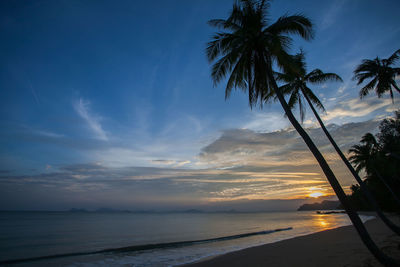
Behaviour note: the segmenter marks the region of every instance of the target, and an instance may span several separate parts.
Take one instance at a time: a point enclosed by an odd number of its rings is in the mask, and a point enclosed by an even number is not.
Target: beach
[[[187,264],[191,266],[363,266],[378,266],[360,240],[350,223],[347,215],[342,213],[328,214],[318,214],[314,211],[294,212],[240,213],[170,213],[138,214],[132,213],[16,212],[0,212],[0,264],[17,263],[21,266],[154,266],[181,266]],[[370,213],[360,216],[380,246],[392,254],[400,255],[399,251],[396,247],[400,240]],[[396,224],[400,225],[397,219]]]
[[[336,266],[382,266],[367,249],[362,242],[353,226],[346,226],[307,235],[293,238],[273,243],[245,249],[233,252],[191,264],[185,265],[190,267],[229,266]],[[380,219],[375,219],[365,222],[365,224],[373,239],[384,252],[400,261],[400,237],[387,228]],[[390,218],[399,226],[399,217],[391,216]]]

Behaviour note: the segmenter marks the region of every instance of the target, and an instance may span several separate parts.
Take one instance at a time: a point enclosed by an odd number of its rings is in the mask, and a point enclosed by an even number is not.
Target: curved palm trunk
[[[362,191],[367,198],[370,203],[373,207],[378,215],[387,226],[393,231],[400,236],[400,228],[392,222],[385,216],[366,185],[359,176],[338,146],[326,128],[323,122],[319,116],[317,112],[313,106],[308,96],[303,92],[303,95],[306,99],[310,107],[318,121],[322,129],[340,157],[352,174],[359,184]]]
[[[272,79],[273,86],[276,94],[289,120],[300,135],[318,162],[330,184],[340,201],[362,240],[370,251],[380,262],[386,266],[400,266],[400,264],[380,251],[369,235],[364,225],[358,215],[351,206],[344,192],[335,176],[324,158],[309,136],[296,119],[291,111],[291,110],[286,102],[282,93],[278,87],[275,80]],[[270,77],[273,77],[272,69],[268,69]]]

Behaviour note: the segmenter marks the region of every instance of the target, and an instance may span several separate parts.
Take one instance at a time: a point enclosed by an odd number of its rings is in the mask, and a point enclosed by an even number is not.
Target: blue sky
[[[62,209],[74,206],[93,208],[103,206],[119,208],[199,206],[225,202],[300,198],[315,189],[330,192],[324,177],[305,148],[291,131],[280,106],[274,104],[250,110],[246,95],[239,91],[234,93],[228,101],[224,101],[224,82],[214,88],[210,76],[210,66],[203,51],[214,30],[206,24],[209,19],[226,17],[233,1],[196,1],[171,0],[149,2],[129,1],[4,1],[0,3],[0,51],[2,62],[0,66],[0,181],[1,209]],[[339,74],[345,82],[312,87],[328,109],[323,117],[327,123],[335,123],[339,141],[346,148],[358,141],[363,133],[376,130],[376,120],[398,109],[398,93],[393,106],[388,98],[377,99],[374,94],[362,101],[358,99],[358,88],[351,78],[353,69],[363,58],[387,57],[400,47],[399,1],[348,0],[309,1],[273,1],[269,12],[272,22],[283,14],[304,13],[315,23],[315,39],[309,43],[295,38],[293,53],[301,48],[306,52],[308,71],[316,68]],[[344,187],[353,183],[315,129],[315,134],[332,165],[336,167]],[[291,139],[305,161],[295,166],[286,162],[293,150]],[[308,111],[305,123],[306,127],[315,127],[315,121]],[[261,143],[262,149],[249,145],[255,139]],[[338,135],[350,127],[347,136]],[[304,181],[316,181],[308,186]],[[277,135],[279,140],[269,144]]]

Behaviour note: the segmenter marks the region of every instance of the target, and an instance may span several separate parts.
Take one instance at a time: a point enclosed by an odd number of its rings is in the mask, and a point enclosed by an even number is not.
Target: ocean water
[[[317,214],[313,211],[297,212],[239,213],[149,213],[145,214],[133,213],[82,213],[60,212],[0,212],[0,264],[5,261],[21,259],[31,259],[15,264],[19,266],[42,266],[46,265],[73,266],[171,266],[184,264],[205,258],[249,247],[260,245],[351,224],[346,214]],[[361,216],[364,221],[373,217]],[[33,258],[44,257],[39,260]]]

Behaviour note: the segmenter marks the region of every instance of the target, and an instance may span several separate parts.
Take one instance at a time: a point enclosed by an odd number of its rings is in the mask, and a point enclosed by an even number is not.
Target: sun
[[[323,193],[319,192],[313,192],[315,193],[311,193],[310,192],[309,197],[317,198],[324,195]]]

